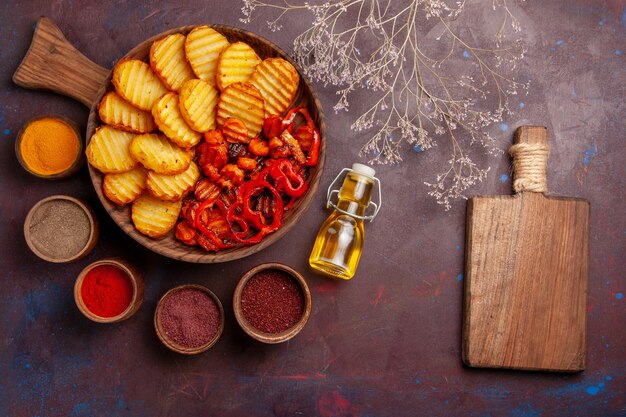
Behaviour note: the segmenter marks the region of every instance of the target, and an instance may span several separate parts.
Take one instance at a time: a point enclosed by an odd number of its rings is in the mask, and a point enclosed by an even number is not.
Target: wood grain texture
[[[88,107],[92,106],[100,88],[108,76],[110,71],[96,64],[87,58],[71,45],[51,19],[42,16],[37,22],[30,47],[13,76],[13,81],[24,88],[48,90],[71,97]]]
[[[300,73],[300,82],[291,107],[306,106],[319,129],[321,140],[318,164],[309,170],[309,190],[283,215],[283,224],[279,230],[265,238],[259,244],[225,250],[215,253],[208,253],[203,248],[186,246],[175,239],[173,231],[160,240],[155,240],[143,235],[136,230],[130,219],[130,208],[117,206],[109,201],[103,193],[102,186],[104,176],[89,165],[89,172],[96,192],[103,205],[114,221],[133,239],[150,250],[173,259],[196,263],[214,263],[230,261],[251,255],[271,245],[287,233],[301,218],[309,206],[317,190],[325,164],[326,144],[326,126],[321,104],[309,82],[303,75],[301,68],[283,51],[271,42],[255,34],[232,27],[216,25],[208,25],[225,36],[230,42],[243,41],[250,45],[262,59],[270,57],[281,57],[289,61]],[[106,92],[114,90],[111,84],[111,71],[103,69],[90,61],[68,44],[59,30],[50,19],[43,17],[38,22],[30,50],[22,64],[14,77],[15,82],[28,88],[45,88],[74,98],[91,108],[86,131],[86,145],[100,123],[97,106],[100,100]],[[177,33],[188,34],[195,26],[184,26],[161,33],[144,41],[121,58],[135,58],[147,61],[152,43],[170,34]],[[37,51],[36,60],[30,59],[31,51]],[[47,73],[43,65],[51,65],[52,69]]]
[[[467,207],[466,245],[462,357],[468,366],[571,372],[584,370],[585,364],[586,303],[588,260],[589,203],[582,199],[547,197],[541,193],[524,192],[514,196],[487,196],[470,198]],[[541,140],[539,129],[532,132],[517,132],[516,141]]]

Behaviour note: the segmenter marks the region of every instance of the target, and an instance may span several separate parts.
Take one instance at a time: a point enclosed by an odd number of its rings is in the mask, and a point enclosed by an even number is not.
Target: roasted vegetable
[[[184,47],[185,41],[185,35],[179,33],[175,33],[156,41],[151,45],[150,52],[150,63],[152,68],[167,88],[174,91],[179,91],[185,81],[196,77],[186,59]]]
[[[193,151],[189,150],[185,150],[175,145],[162,135],[156,134],[135,135],[130,144],[129,149],[133,159],[139,162],[146,168],[161,174],[166,174],[171,175],[181,173],[187,169],[193,158]]]
[[[147,63],[136,59],[121,59],[113,70],[112,82],[118,94],[133,105],[138,108],[146,111],[150,111],[152,107],[161,96],[167,92],[167,89]]]
[[[103,190],[108,199],[119,205],[125,205],[135,200],[142,193],[146,186],[146,181],[147,171],[143,166],[139,166],[129,171],[115,174],[105,174],[103,182]]]
[[[182,203],[180,200],[175,202],[165,201],[156,198],[145,194],[137,198],[133,203],[131,213],[132,220],[137,230],[144,235],[154,238],[160,238],[167,234],[175,225],[181,209]]]
[[[91,138],[86,150],[87,159],[93,167],[104,173],[119,173],[128,171],[134,168],[137,164],[137,160],[133,158],[129,150],[129,146],[136,135],[108,126],[103,126],[98,128]]]

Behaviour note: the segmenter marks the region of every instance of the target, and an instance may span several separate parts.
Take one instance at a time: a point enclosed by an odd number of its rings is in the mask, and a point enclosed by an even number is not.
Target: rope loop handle
[[[509,148],[509,153],[512,157],[513,169],[513,189],[516,194],[525,191],[543,193],[548,192],[547,181],[547,164],[550,148],[547,142],[547,130],[545,127],[533,126],[522,126],[515,131],[515,144]]]

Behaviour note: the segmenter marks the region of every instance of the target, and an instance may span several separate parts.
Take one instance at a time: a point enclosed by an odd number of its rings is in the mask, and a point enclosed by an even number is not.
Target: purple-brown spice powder
[[[163,301],[160,317],[162,328],[168,338],[185,347],[194,348],[207,344],[215,337],[219,329],[221,317],[218,307],[212,298],[202,290],[190,288],[184,288],[170,293]]]
[[[249,279],[243,289],[241,297],[241,306],[244,317],[254,328],[267,333],[276,334],[291,328],[301,319],[304,309],[304,298],[302,290],[291,275],[283,271],[274,269],[268,269],[259,272]]]

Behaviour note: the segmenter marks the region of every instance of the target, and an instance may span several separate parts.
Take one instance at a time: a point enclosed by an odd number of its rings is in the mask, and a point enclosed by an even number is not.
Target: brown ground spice
[[[242,312],[245,318],[252,326],[261,331],[273,334],[279,333],[292,327],[301,319],[304,309],[304,298],[302,290],[290,274],[280,270],[268,269],[255,274],[246,284],[242,292],[241,301]]]
[[[69,258],[77,254],[87,245],[91,232],[89,219],[81,207],[71,201],[58,199],[49,201],[43,204],[34,212],[30,225],[31,240],[38,251],[51,258],[60,259]]]
[[[161,327],[169,339],[185,347],[194,348],[202,346],[213,340],[219,329],[221,317],[218,307],[211,297],[202,290],[190,288],[184,288],[173,292],[164,299],[160,316]]]

